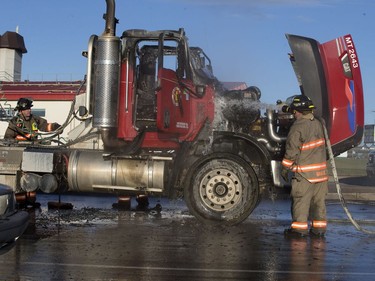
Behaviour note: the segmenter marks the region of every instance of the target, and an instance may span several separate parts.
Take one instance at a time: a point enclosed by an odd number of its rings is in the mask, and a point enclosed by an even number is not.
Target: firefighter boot
[[[137,210],[142,211],[146,211],[148,209],[149,203],[148,196],[146,195],[140,194],[142,195],[137,195],[136,200],[138,204],[136,208]]]
[[[325,220],[313,220],[312,223],[310,230],[310,236],[313,237],[318,238],[322,238],[325,236],[327,225],[327,221]]]
[[[312,238],[324,238],[325,236],[325,229],[323,229],[311,228],[309,233]]]
[[[308,236],[308,233],[306,232],[302,232],[295,230],[291,228],[289,228],[284,230],[284,236],[287,238],[304,238]]]
[[[123,210],[128,211],[132,210],[131,209],[131,197],[129,196],[119,196],[118,199],[118,203],[111,204],[113,205],[111,206],[115,209]]]

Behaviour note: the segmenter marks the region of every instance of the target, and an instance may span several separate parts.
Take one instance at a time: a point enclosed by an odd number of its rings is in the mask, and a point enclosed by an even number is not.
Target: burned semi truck
[[[116,33],[115,0],[107,0],[104,33],[90,37],[87,51],[83,53],[88,61],[84,87],[85,91],[77,93],[67,120],[76,119],[79,123],[69,134],[69,139],[56,145],[46,145],[46,138],[21,142],[2,140],[0,148],[0,178],[2,183],[12,186],[17,193],[36,191],[53,192],[110,192],[119,196],[150,195],[165,196],[170,198],[183,197],[191,213],[202,222],[229,225],[240,223],[250,215],[265,193],[271,189],[278,190],[287,185],[282,179],[279,172],[288,130],[293,121],[293,114],[281,111],[281,101],[272,106],[262,106],[260,89],[254,85],[243,90],[226,90],[221,82],[215,77],[210,59],[200,47],[189,47],[184,29],[151,31],[143,30],[125,30],[119,38]],[[337,155],[359,144],[362,138],[364,121],[363,112],[363,94],[361,76],[357,53],[351,35],[346,35],[323,44],[311,38],[286,34],[291,50],[289,57],[302,93],[312,98],[317,108],[316,115],[323,119],[328,130],[333,151]],[[67,121],[58,130],[66,129]]]

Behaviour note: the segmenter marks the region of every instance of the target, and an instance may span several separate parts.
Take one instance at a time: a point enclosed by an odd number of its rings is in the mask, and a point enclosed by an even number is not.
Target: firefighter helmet
[[[291,110],[295,110],[301,112],[311,111],[316,108],[315,107],[312,101],[308,96],[304,95],[298,95],[294,96],[290,105]]]
[[[32,106],[33,108],[33,101],[31,99],[25,98],[20,98],[17,103],[17,107],[16,105],[15,110],[20,111],[30,109]]]

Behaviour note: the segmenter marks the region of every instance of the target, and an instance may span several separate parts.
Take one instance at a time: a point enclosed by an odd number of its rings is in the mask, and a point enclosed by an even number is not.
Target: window
[[[32,114],[40,117],[45,117],[45,109],[43,109],[33,108],[32,110]]]

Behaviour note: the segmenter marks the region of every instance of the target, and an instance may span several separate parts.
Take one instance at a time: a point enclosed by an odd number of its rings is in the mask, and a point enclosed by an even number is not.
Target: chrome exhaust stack
[[[104,16],[106,22],[103,34],[97,38],[94,59],[94,78],[94,91],[93,95],[94,101],[93,122],[93,126],[97,128],[106,128],[117,127],[117,119],[119,88],[120,64],[120,54],[121,42],[120,38],[115,36],[115,28],[117,21],[114,15],[115,13],[115,5],[114,0],[106,0],[107,6],[107,12]]]
[[[118,116],[118,106],[120,83],[121,55],[121,39],[116,36],[116,25],[118,21],[115,17],[115,0],[106,0],[107,7],[106,12],[103,17],[105,20],[105,26],[104,31],[100,36],[92,35],[89,41],[88,50],[82,54],[88,59],[86,81],[87,79],[85,107],[88,113],[92,116],[92,126],[99,130],[105,149],[116,150],[122,147],[127,143],[117,138]]]

